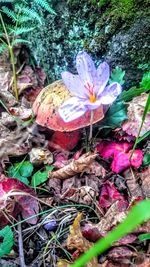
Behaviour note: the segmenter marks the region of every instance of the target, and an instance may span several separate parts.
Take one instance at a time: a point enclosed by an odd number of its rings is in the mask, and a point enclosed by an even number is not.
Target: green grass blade
[[[130,232],[145,221],[149,219],[150,219],[150,200],[145,200],[135,205],[132,209],[128,214],[127,218],[112,231],[104,238],[101,239],[93,245],[93,247],[83,254],[75,263],[70,266],[72,267],[82,267],[90,261],[93,257],[97,256],[105,251],[110,247],[111,247],[113,243]]]

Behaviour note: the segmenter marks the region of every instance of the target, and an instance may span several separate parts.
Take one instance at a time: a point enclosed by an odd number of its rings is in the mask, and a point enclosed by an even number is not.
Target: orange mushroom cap
[[[37,97],[34,103],[32,108],[34,113],[36,116],[36,122],[40,125],[48,128],[55,131],[66,132],[70,132],[90,125],[90,121],[91,113],[92,112],[88,111],[82,116],[70,122],[64,122],[62,118],[60,116],[58,112],[58,109],[63,103],[65,101],[71,97],[70,93],[64,84],[62,80],[58,80],[49,85],[42,90]],[[100,107],[94,110],[93,111],[93,124],[103,119],[104,115],[103,106],[101,105]]]

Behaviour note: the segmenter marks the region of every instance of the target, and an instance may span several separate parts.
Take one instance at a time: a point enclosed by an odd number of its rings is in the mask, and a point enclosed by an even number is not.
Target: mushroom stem
[[[93,126],[93,122],[94,112],[95,111],[91,110],[91,112],[90,116],[91,114],[90,119],[90,127],[89,138],[89,142],[90,142],[92,138]]]

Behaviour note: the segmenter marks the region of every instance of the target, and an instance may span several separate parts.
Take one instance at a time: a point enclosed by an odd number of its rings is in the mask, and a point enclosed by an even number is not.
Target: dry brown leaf
[[[122,128],[127,134],[137,137],[138,135],[139,129],[142,122],[142,118],[148,95],[149,94],[144,93],[139,96],[135,97],[134,97],[132,101],[130,101],[128,108],[128,119],[127,121],[123,123]],[[142,129],[140,133],[140,136],[144,135],[150,128],[150,113],[149,111],[144,121]]]
[[[75,219],[73,223],[70,227],[70,233],[67,240],[67,247],[69,250],[76,249],[79,254],[83,253],[92,247],[93,243],[88,241],[88,240],[83,237],[80,226],[80,223],[82,215],[80,212]],[[102,266],[98,263],[98,261],[97,257],[94,257],[91,261],[86,264],[86,267],[98,267]],[[59,264],[63,262],[61,261],[63,260],[59,261],[57,266],[60,267],[69,267],[66,265],[61,265]]]
[[[71,160],[73,161],[69,164],[58,170],[53,172],[49,172],[49,177],[50,179],[54,178],[61,179],[66,179],[75,175],[79,173],[81,173],[85,171],[86,168],[87,170],[88,165],[92,163],[96,157],[97,155],[98,154],[94,154],[89,152],[83,155],[77,160]]]
[[[109,250],[108,254],[107,255],[108,259],[111,259],[113,261],[117,261],[130,260],[131,262],[131,257],[136,256],[137,256],[137,254],[134,250],[129,248],[125,246],[118,246],[120,247],[115,247]]]
[[[86,171],[86,173],[90,174],[94,174],[95,176],[104,178],[106,175],[106,169],[104,169],[104,167],[98,163],[98,162],[94,160],[87,168]]]
[[[67,190],[65,192],[61,197],[61,199],[68,199],[74,202],[81,204],[85,204],[89,205],[93,203],[96,199],[97,193],[92,187],[88,186],[83,186],[79,188],[70,188]]]
[[[70,262],[66,260],[63,259],[61,260],[57,263],[57,267],[70,267],[71,262]]]
[[[131,198],[132,200],[142,196],[143,198],[143,193],[141,187],[138,183],[138,180],[140,175],[131,169],[129,169],[125,171],[123,176],[125,177],[129,192],[130,196],[130,200]]]
[[[32,146],[32,141],[38,145],[42,144],[42,146],[44,141],[45,143],[45,137],[41,134],[35,132],[33,126],[27,127],[25,127],[21,125],[17,125],[15,121],[14,122],[8,119],[4,122],[6,124],[7,121],[7,125],[3,124],[3,119],[1,117],[0,122],[0,158],[7,158],[7,156],[16,156],[23,155],[30,151],[30,150]],[[12,130],[10,129],[11,125],[13,125],[14,129]]]
[[[141,185],[143,193],[146,198],[150,198],[150,164],[147,169],[142,172],[140,176],[142,184],[142,187]]]
[[[119,211],[118,206],[118,201],[114,202],[116,203],[113,203],[106,213],[105,215],[99,223],[97,224],[97,228],[98,228],[100,232],[104,232],[104,233],[110,230],[110,227],[116,226],[117,224],[122,222],[126,217],[127,213],[125,211],[121,212]]]

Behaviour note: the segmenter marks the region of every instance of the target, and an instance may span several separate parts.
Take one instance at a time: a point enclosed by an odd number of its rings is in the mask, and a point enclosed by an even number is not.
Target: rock
[[[95,1],[91,0],[85,0],[81,1],[77,0],[60,1],[52,0],[51,3],[57,14],[55,15],[49,14],[45,15],[44,21],[45,23],[41,29],[36,29],[30,34],[28,34],[28,39],[32,42],[31,48],[34,57],[38,64],[43,66],[47,73],[49,82],[60,78],[61,72],[66,69],[76,74],[74,60],[78,51],[83,49],[92,54],[97,64],[106,59],[110,63],[112,68],[117,65],[126,70],[126,87],[134,85],[139,81],[143,73],[142,69],[138,69],[139,64],[148,64],[150,59],[149,45],[150,41],[150,35],[148,34],[150,30],[150,20],[148,12],[148,0],[122,0],[118,1],[112,0]]]

